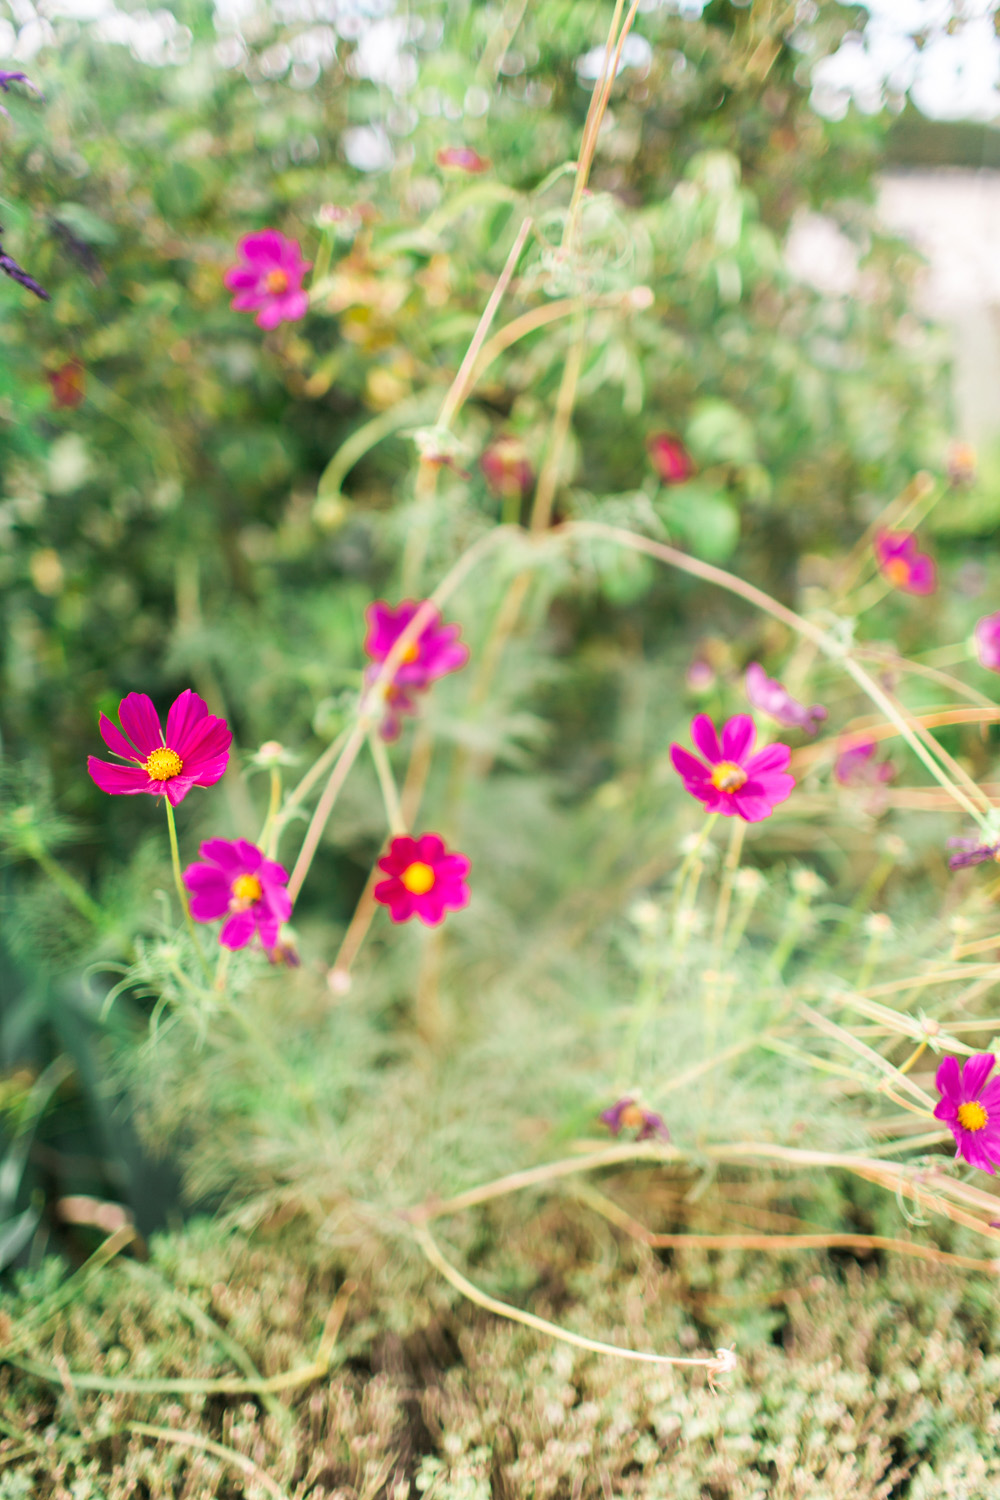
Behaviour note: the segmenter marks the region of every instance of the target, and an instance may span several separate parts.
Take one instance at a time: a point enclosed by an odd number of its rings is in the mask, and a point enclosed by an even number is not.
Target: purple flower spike
[[[632,1097],[627,1096],[619,1099],[616,1103],[600,1113],[599,1118],[616,1137],[624,1130],[634,1130],[638,1141],[653,1139],[669,1140],[669,1131],[660,1115],[648,1109]]]
[[[827,709],[821,705],[805,706],[793,698],[777,679],[769,679],[760,664],[755,662],[748,665],[745,683],[747,696],[752,706],[773,719],[784,727],[799,727],[809,734],[815,734],[819,724],[827,718]]]
[[[947,846],[960,851],[949,858],[949,868],[955,870],[976,865],[993,860],[1000,863],[1000,843],[986,844],[975,838],[955,837],[947,839]]]
[[[996,1060],[992,1053],[971,1055],[960,1067],[953,1055],[946,1057],[937,1070],[935,1085],[942,1096],[933,1115],[947,1125],[957,1143],[956,1156],[992,1175],[1000,1158],[1000,1077],[987,1082]]]

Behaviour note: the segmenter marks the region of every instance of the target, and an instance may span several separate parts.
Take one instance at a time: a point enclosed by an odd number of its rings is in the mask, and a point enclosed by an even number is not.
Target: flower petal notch
[[[876,533],[874,547],[877,565],[883,578],[894,587],[905,593],[921,596],[929,595],[935,592],[937,585],[936,565],[930,556],[919,552],[915,533],[904,531],[895,532],[880,528]]]
[[[652,1139],[670,1140],[669,1131],[662,1117],[657,1113],[643,1106],[640,1101],[632,1096],[625,1096],[599,1114],[599,1119],[617,1138],[623,1131],[634,1132],[637,1142]]]
[[[793,698],[778,680],[769,678],[760,664],[753,661],[747,668],[745,683],[747,697],[752,706],[773,719],[784,727],[802,729],[809,734],[814,734],[819,726],[827,717],[827,709],[821,705],[805,706]]]
[[[787,799],[796,783],[787,770],[791,752],[787,745],[775,742],[754,753],[756,730],[750,715],[736,715],[723,726],[721,740],[707,715],[699,714],[691,722],[691,736],[704,761],[679,745],[671,744],[670,751],[672,764],[682,779],[686,790],[705,805],[706,812],[740,817],[747,822],[757,822],[769,817],[775,806]]]
[[[130,795],[142,793],[166,797],[172,806],[178,805],[194,785],[209,787],[222,778],[228,764],[232,733],[224,719],[209,714],[205,702],[190,689],[183,691],[169,710],[165,734],[151,699],[146,694],[130,693],[119,704],[120,731],[103,713],[99,719],[100,732],[109,750],[126,763],[122,765],[88,756],[88,771],[98,788],[112,795]]]
[[[232,310],[257,312],[256,324],[264,330],[272,330],[281,323],[300,320],[308,311],[308,295],[302,288],[303,277],[313,264],[303,258],[299,244],[274,229],[266,229],[242,238],[237,247],[239,263],[227,271],[224,280],[227,287],[236,293],[231,303]]]
[[[190,865],[183,873],[183,881],[191,896],[191,914],[196,922],[209,923],[225,918],[219,937],[220,946],[234,951],[248,946],[256,935],[270,962],[297,962],[297,953],[289,960],[279,939],[280,928],[291,914],[292,901],[286,888],[289,876],[281,865],[270,859],[255,845],[244,839],[228,840],[219,838],[204,841],[199,848],[201,860]]]
[[[448,853],[442,839],[437,834],[425,834],[417,838],[399,836],[392,839],[388,852],[378,860],[378,867],[389,877],[375,885],[373,895],[376,901],[388,907],[391,920],[397,924],[417,916],[425,925],[435,926],[441,923],[447,910],[458,910],[468,905],[470,894],[466,879],[470,866],[468,858],[460,853]]]
[[[934,1116],[949,1128],[956,1140],[956,1157],[992,1175],[1000,1159],[1000,1077],[987,1081],[996,1061],[992,1053],[970,1055],[961,1066],[953,1056],[945,1057],[937,1071],[934,1084],[942,1097],[934,1109]]]

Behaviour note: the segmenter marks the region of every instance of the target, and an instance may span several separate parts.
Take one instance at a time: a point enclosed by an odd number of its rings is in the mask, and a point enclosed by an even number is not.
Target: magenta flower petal
[[[757,777],[766,773],[783,771],[789,763],[791,755],[790,747],[780,743],[774,743],[761,749],[743,762],[744,767],[749,777]]]
[[[112,723],[102,712],[99,716],[99,730],[108,748],[115,754],[126,760],[136,760],[138,756],[138,751]]]
[[[978,659],[983,667],[996,672],[1000,672],[1000,612],[979,619],[975,628],[975,642]]]
[[[747,668],[745,686],[748,699],[753,706],[786,727],[798,727],[813,735],[819,723],[827,718],[827,710],[821,705],[805,706],[793,698],[778,680],[768,678],[760,664],[753,661]]]
[[[935,1083],[942,1096],[934,1110],[934,1116],[947,1125],[956,1139],[956,1157],[961,1157],[972,1165],[992,1175],[1000,1158],[1000,1114],[996,1105],[1000,1095],[996,1080],[986,1089],[986,1081],[995,1064],[994,1054],[975,1054],[966,1059],[960,1070],[957,1062],[952,1056],[943,1060],[937,1071]]]
[[[251,911],[241,911],[230,916],[220,932],[219,941],[222,946],[232,950],[237,950],[249,945],[258,926]]]
[[[731,760],[743,764],[754,743],[756,734],[753,719],[748,715],[737,715],[730,719],[724,726],[721,743],[722,759]]]
[[[119,708],[119,719],[126,734],[138,751],[141,758],[145,760],[154,749],[165,745],[160,721],[151,699],[147,695],[131,692],[121,702]]]
[[[920,595],[932,593],[936,586],[936,569],[932,559],[918,551],[916,535],[910,532],[891,532],[881,528],[875,535],[874,549],[877,564],[882,575],[890,584],[904,592]]]
[[[675,744],[670,747],[670,756],[673,766],[683,778],[700,786],[710,781],[710,774],[702,762],[681,746]]]
[[[229,289],[237,293],[230,304],[235,311],[257,311],[257,325],[271,330],[282,322],[300,320],[308,310],[308,296],[302,288],[303,278],[312,265],[303,258],[298,243],[274,229],[266,229],[243,237],[238,246],[240,262],[225,273],[224,282]]]
[[[90,755],[87,762],[88,771],[95,783],[101,790],[113,795],[128,795],[148,791],[150,787],[150,778],[142,767],[120,766],[100,760]]]
[[[965,1097],[973,1097],[978,1096],[995,1064],[995,1058],[993,1054],[974,1054],[966,1059],[962,1073],[962,1087]]]
[[[195,738],[194,730],[208,717],[207,706],[201,697],[192,690],[188,689],[181,693],[171,706],[168,712],[165,742],[185,759],[189,752],[189,742]]]
[[[246,840],[210,839],[200,845],[201,862],[189,866],[183,873],[184,883],[193,896],[191,911],[196,921],[212,921],[229,914],[219,939],[222,946],[233,949],[248,946],[256,931],[265,950],[277,945],[279,925],[291,915],[292,902],[286,887],[289,876],[282,866],[266,857],[258,847]]]
[[[948,1100],[957,1099],[961,1092],[961,1075],[959,1065],[956,1058],[949,1054],[943,1060],[937,1070],[935,1078],[935,1086],[942,1095]]]
[[[707,760],[714,764],[723,759],[721,747],[713,724],[710,718],[704,714],[699,714],[692,720],[691,729],[691,736],[694,743],[697,748]]]
[[[910,566],[908,589],[910,593],[917,595],[929,595],[935,591],[937,583],[936,565],[930,557],[925,555],[920,555],[915,558]]]

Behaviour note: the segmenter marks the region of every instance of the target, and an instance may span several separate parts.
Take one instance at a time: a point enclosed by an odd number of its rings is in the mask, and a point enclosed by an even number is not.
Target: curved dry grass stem
[[[714,1355],[691,1357],[660,1355],[614,1345],[576,1334],[536,1315],[496,1299],[483,1292],[467,1279],[444,1257],[425,1224],[415,1227],[416,1242],[429,1262],[453,1287],[474,1304],[504,1319],[521,1324],[558,1341],[589,1352],[652,1365],[703,1367],[715,1373],[719,1373],[721,1350]]]
[[[208,1438],[201,1433],[179,1429],[162,1428],[145,1423],[132,1421],[128,1423],[128,1431],[143,1436],[208,1453],[242,1472],[247,1478],[258,1484],[277,1500],[290,1500],[287,1492],[280,1487],[275,1480],[249,1458],[235,1450]]]

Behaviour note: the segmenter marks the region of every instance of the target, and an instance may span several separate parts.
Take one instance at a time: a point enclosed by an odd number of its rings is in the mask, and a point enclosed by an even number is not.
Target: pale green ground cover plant
[[[35,1269],[5,1359],[11,1370],[62,1390],[80,1428],[80,1446],[59,1452],[85,1495],[91,1442],[124,1445],[122,1482],[169,1494],[173,1459],[151,1470],[142,1438],[192,1452],[186,1494],[234,1469],[264,1494],[431,1494],[555,1493],[588,1463],[588,1483],[647,1494],[800,1494],[837,1431],[843,1461],[823,1460],[826,1494],[886,1495],[911,1469],[894,1439],[927,1414],[901,1372],[872,1403],[816,1317],[797,1313],[806,1385],[830,1411],[808,1419],[754,1345],[747,1356],[759,1383],[719,1396],[741,1357],[678,1318],[653,1316],[684,1279],[665,1287],[651,1251],[787,1254],[828,1247],[925,1261],[926,1287],[950,1286],[945,1266],[992,1277],[995,1201],[986,1176],[949,1161],[928,1061],[990,1051],[997,937],[989,885],[963,875],[941,911],[904,876],[908,850],[872,813],[876,794],[927,819],[930,842],[972,824],[984,849],[1000,838],[991,797],[936,735],[1000,720],[992,700],[937,665],[856,640],[858,623],[895,582],[876,556],[880,531],[911,531],[928,518],[944,487],[919,474],[794,609],[733,573],[668,543],[663,519],[641,490],[601,506],[570,490],[574,408],[594,365],[592,335],[650,307],[610,205],[587,185],[620,54],[637,10],[617,6],[577,156],[544,189],[569,188],[560,207],[528,205],[456,376],[428,426],[417,427],[413,503],[398,514],[398,598],[427,598],[356,697],[336,704],[343,728],[304,775],[294,746],[268,741],[245,765],[268,788],[259,823],[237,831],[290,866],[289,896],[302,891],[332,817],[376,846],[431,827],[471,857],[471,902],[430,932],[374,929],[376,868],[337,950],[295,969],[249,945],[214,956],[189,904],[187,829],[166,800],[178,906],[166,894],[103,1003],[107,1015],[125,995],[150,1001],[145,1034],[120,1033],[116,1057],[150,1141],[177,1145],[194,1198],[222,1197],[236,1264],[257,1254],[242,1236],[290,1222],[351,1281],[308,1286],[309,1320],[324,1323],[317,1342],[271,1340],[265,1369],[206,1319],[200,1300],[185,1315],[208,1346],[180,1355],[156,1308],[126,1298],[108,1322],[60,1324],[73,1290]],[[665,752],[678,719],[653,665],[636,664],[633,708],[642,753],[568,812],[551,787],[527,792],[515,774],[489,775],[485,796],[468,795],[500,757],[514,766],[547,729],[512,698],[507,664],[544,685],[548,666],[536,643],[569,580],[616,573],[620,556],[697,579],[747,608],[774,623],[770,652],[790,693],[828,704],[831,729],[793,753],[794,792],[767,821],[708,818],[678,841],[676,806],[685,795]],[[351,1301],[411,1325],[398,1291],[420,1260],[504,1329],[476,1315],[479,1369],[498,1389],[488,1403],[447,1377],[427,1400],[440,1451],[399,1462],[411,1440],[391,1378],[361,1390],[330,1367],[351,1355]],[[455,525],[465,403],[495,361],[543,326],[567,335],[526,523]],[[509,1200],[525,1193],[536,1202],[571,1193],[596,1243],[634,1242],[631,1279],[597,1278],[571,1319],[523,1307]],[[379,737],[384,698],[436,610],[462,622],[470,665],[431,690],[405,764]],[[113,939],[110,918],[50,850],[62,835],[19,805],[4,820],[7,844],[42,866],[83,921]],[[830,783],[843,729],[897,749],[917,784],[842,792]],[[134,1403],[169,1396],[254,1398],[214,1440]],[[348,438],[321,480],[315,509],[322,525],[337,515],[350,465],[409,418],[398,411]],[[826,1178],[875,1188],[877,1228],[823,1227]],[[311,1456],[331,1450],[316,1473],[288,1438],[282,1396],[320,1381]],[[671,1139],[608,1140],[597,1120],[618,1098],[668,1123]],[[500,1367],[524,1359],[543,1397],[531,1417],[507,1415]],[[501,1262],[483,1255],[495,1294],[460,1266],[478,1258],[481,1215],[495,1212]],[[987,1484],[991,1459],[971,1442],[946,1455],[958,1483]],[[193,1237],[194,1267],[161,1267],[172,1284],[204,1285],[213,1254]],[[59,1074],[38,1081],[18,1137],[25,1145]],[[969,1431],[984,1428],[984,1376],[972,1358]],[[516,277],[537,306],[505,325],[502,308]],[[7,1437],[33,1463],[45,1438],[11,1420]],[[833,901],[826,874],[862,870],[852,901]],[[586,1432],[551,1438],[579,1398],[588,1406]],[[309,294],[321,306],[330,289],[329,255],[319,252]],[[878,1346],[876,1311],[855,1326],[855,1352]],[[181,1376],[150,1362],[161,1352],[207,1373]],[[96,1254],[104,1263],[130,1241],[126,1224]],[[934,1495],[941,1476],[915,1474],[908,1493]],[[6,1228],[23,1242],[38,1220],[30,1209]],[[933,1329],[926,1358],[938,1374],[944,1331]],[[726,1203],[736,1183],[747,1192],[732,1229]],[[651,1229],[646,1212],[686,1223],[680,1232]],[[241,1373],[217,1374],[212,1340]],[[505,1457],[498,1430],[524,1422]],[[747,706],[723,687],[724,717]],[[6,1197],[12,1207],[19,1182],[15,1152]],[[244,779],[230,801],[254,807]],[[771,1401],[768,1431],[750,1418]],[[296,941],[310,953],[308,917]],[[891,918],[882,894],[896,880]]]

